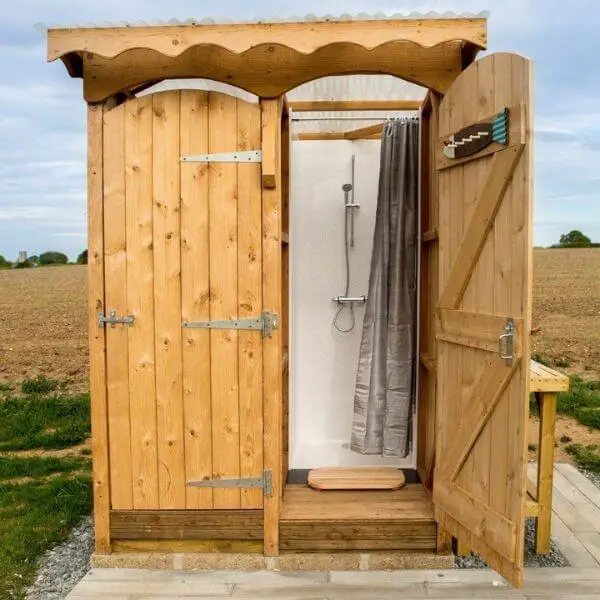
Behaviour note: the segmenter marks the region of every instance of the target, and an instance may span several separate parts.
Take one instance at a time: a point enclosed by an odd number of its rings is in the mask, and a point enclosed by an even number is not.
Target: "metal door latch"
[[[133,326],[135,319],[134,315],[129,315],[122,317],[118,317],[115,310],[112,310],[109,314],[109,316],[105,316],[103,312],[98,312],[98,325],[103,328],[106,324],[110,324],[111,328],[113,328],[118,324]]]
[[[270,470],[265,470],[262,477],[250,478],[212,479],[194,481],[190,481],[186,484],[191,487],[224,488],[244,489],[249,488],[263,488],[265,497],[272,495],[272,474]]]
[[[511,366],[514,358],[514,337],[516,329],[514,320],[512,318],[508,318],[504,329],[504,333],[499,336],[498,341],[498,353],[500,358],[504,360],[506,365]]]
[[[264,338],[271,336],[272,331],[278,328],[279,324],[279,320],[277,315],[268,311],[264,311],[260,317],[255,317],[236,319],[201,321],[189,321],[183,322],[182,327],[187,328],[216,329],[258,330],[261,330]]]

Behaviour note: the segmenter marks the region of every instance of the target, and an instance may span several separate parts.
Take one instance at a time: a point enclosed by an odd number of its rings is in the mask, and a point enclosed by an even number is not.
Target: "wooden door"
[[[514,585],[522,584],[526,483],[529,353],[532,254],[531,247],[531,63],[515,54],[492,54],[472,64],[458,77],[440,104],[437,161],[439,189],[439,231],[440,297],[437,309],[437,454],[434,485],[436,516],[440,527],[459,539],[460,546],[472,549]],[[499,339],[509,322],[514,324],[512,360],[499,357]],[[471,155],[469,144],[481,146],[483,137],[498,139]],[[506,337],[500,340],[503,355],[510,354]],[[503,118],[508,108],[507,136],[503,135]],[[459,130],[476,123],[478,127],[463,133]],[[486,128],[484,124],[495,120],[496,124]]]
[[[106,311],[134,317],[133,325],[106,326],[107,384],[111,509],[209,509],[262,508],[263,489],[190,487],[188,481],[261,477],[263,472],[262,332],[257,330],[183,328],[183,322],[259,317],[262,311],[261,163],[211,162],[180,162],[181,156],[261,149],[261,116],[259,106],[222,94],[191,90],[166,92],[132,99],[104,113],[103,170]]]

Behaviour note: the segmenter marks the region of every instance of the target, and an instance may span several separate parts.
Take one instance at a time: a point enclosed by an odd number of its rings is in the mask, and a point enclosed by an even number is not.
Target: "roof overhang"
[[[48,61],[62,59],[72,77],[84,78],[84,98],[90,102],[101,101],[116,93],[131,90],[162,79],[201,77],[235,85],[262,97],[275,97],[303,83],[323,76],[362,73],[390,74],[443,93],[455,78],[487,43],[487,21],[486,17],[448,18],[396,18],[306,21],[299,22],[203,24],[195,23],[149,26],[69,27],[48,29]]]

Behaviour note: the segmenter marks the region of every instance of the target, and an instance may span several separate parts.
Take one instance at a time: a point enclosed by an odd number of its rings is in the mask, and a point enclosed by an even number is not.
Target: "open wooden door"
[[[261,107],[224,94],[191,90],[176,90],[130,99],[104,113],[103,156],[105,314],[98,315],[105,322],[109,457],[110,461],[110,503],[112,511],[171,509],[262,509],[264,496],[263,409],[263,314],[262,274]]]
[[[515,54],[492,54],[472,64],[456,79],[440,105],[438,148],[440,298],[437,310],[437,454],[434,485],[434,499],[439,526],[460,540],[514,585],[522,585],[526,480],[532,251],[531,246],[531,62]]]

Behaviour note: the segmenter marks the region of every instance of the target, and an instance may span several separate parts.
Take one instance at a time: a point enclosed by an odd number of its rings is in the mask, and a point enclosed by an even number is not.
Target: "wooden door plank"
[[[514,515],[509,504],[511,495],[511,485],[506,485],[514,474],[513,467],[521,450],[512,440],[514,433],[509,424],[520,392],[524,400],[528,395],[528,389],[518,390],[522,383],[520,373],[527,368],[527,361],[523,359],[515,371],[496,407],[487,426],[490,432],[491,450],[494,461],[490,460],[487,467],[492,485],[490,491],[490,505],[505,514],[514,522],[520,525],[524,522],[524,512]],[[503,315],[524,315],[521,305],[514,306],[511,300],[514,279],[522,277],[519,271],[521,267],[518,259],[522,253],[522,248],[513,254],[512,217],[513,205],[515,201],[521,202],[520,198],[515,198],[515,179],[520,159],[516,163],[515,170],[497,212],[492,229],[487,238],[493,245],[493,263],[487,261],[487,270],[494,282],[493,297],[493,307],[496,314]],[[513,87],[510,75],[511,69],[510,61],[505,61],[508,55],[498,54],[493,57],[493,69],[489,69],[490,86],[494,88],[492,111],[498,113],[512,103]],[[522,113],[514,107],[509,118],[509,138],[512,143],[524,142],[522,136],[517,134],[517,119]],[[518,325],[518,334],[514,336],[516,344],[521,345],[523,334],[523,319]],[[524,535],[520,535],[516,541],[518,556],[522,555]],[[517,476],[517,488],[522,485]],[[529,420],[527,411],[524,420]],[[526,498],[521,496],[524,503]]]
[[[125,104],[125,160],[127,247],[127,302],[129,311],[135,318],[135,325],[128,329],[129,359],[129,399],[131,423],[131,441],[133,492],[133,508],[138,509],[158,508],[158,491],[154,329],[153,213],[152,192],[152,130],[153,116],[151,95],[130,101]]]
[[[237,165],[233,163],[211,163],[209,169],[210,276],[210,319],[235,319],[238,309],[238,236]],[[213,479],[240,477],[239,365],[239,333],[235,330],[210,330],[211,356],[211,393],[213,445]],[[236,98],[218,93],[209,93],[209,153],[230,152],[237,150],[237,115]],[[236,489],[222,489],[214,488],[213,492],[214,508],[240,508],[240,491]]]
[[[179,124],[179,91],[172,91],[153,95],[153,187],[154,211],[153,215],[156,378],[158,448],[159,507],[167,509],[185,508],[185,491],[182,384],[181,281],[180,233]]]
[[[104,233],[103,229],[104,215],[103,186],[103,120],[104,104],[88,105],[88,118],[87,122],[88,140],[88,304],[91,418],[92,436],[92,454],[93,468],[92,473],[94,504],[95,551],[99,554],[110,553],[109,513],[110,505],[110,480],[107,395],[106,382],[106,341],[104,328],[98,326],[98,312],[105,312],[104,267]]]
[[[208,164],[198,163],[181,164],[181,265],[182,321],[201,321],[210,319],[209,304],[209,220],[208,205],[209,199]],[[185,472],[186,482],[212,478],[212,436],[210,331],[201,329],[184,329],[182,351],[185,457]],[[180,155],[204,154],[209,152],[208,135],[209,118],[208,93],[195,90],[182,90],[181,94],[180,117]],[[186,486],[186,508],[191,509],[213,508],[213,489]]]
[[[104,113],[104,235],[105,293],[106,312],[115,311],[120,317],[127,314],[126,214],[125,197],[125,171],[124,104]],[[132,485],[128,367],[128,327],[121,325],[106,328],[107,358],[108,425],[111,475],[111,506],[117,509],[132,509]]]
[[[487,421],[490,417],[509,380],[520,363],[520,359],[515,359],[511,367],[506,366],[501,359],[495,357],[489,359],[484,363],[479,376],[474,386],[468,404],[465,408],[463,415],[463,419],[454,435],[454,439],[445,450],[445,455],[442,466],[445,476],[451,481],[456,478],[466,459]]]
[[[457,308],[463,295],[471,274],[483,247],[487,235],[493,225],[495,215],[523,150],[523,145],[517,145],[495,154],[490,171],[490,175],[483,189],[472,219],[465,233],[464,238],[456,255],[449,278],[443,291],[439,303],[439,307],[452,309]]]
[[[477,499],[465,490],[455,484],[447,483],[439,483],[434,490],[434,502],[440,501],[453,512],[454,518],[471,532],[473,536],[479,538],[496,550],[501,556],[514,562],[516,543],[516,525],[500,513],[493,510],[485,503]]]
[[[273,482],[273,493],[265,497],[264,504],[264,551],[266,556],[275,556],[279,554],[279,517],[282,493],[281,461],[282,443],[282,339],[280,330],[275,330],[270,337],[263,340],[263,392],[264,414],[264,459],[265,469],[271,470]],[[282,308],[282,289],[281,285],[282,269],[281,237],[282,233],[282,205],[280,159],[280,125],[282,110],[282,99],[261,99],[261,119],[263,152],[274,145],[276,150],[274,159],[275,187],[263,187],[262,196],[263,273],[262,277],[263,293],[263,305],[265,309],[280,315]]]
[[[469,412],[470,398],[475,390],[482,366],[485,365],[486,355],[477,348],[497,353],[497,338],[503,327],[498,327],[493,339],[484,335],[482,341],[480,328],[481,324],[477,318],[463,320],[460,329],[452,331],[456,336],[447,338],[454,343],[465,342],[462,350],[457,347],[456,351],[462,354],[463,365],[461,419]],[[464,485],[480,501],[487,502],[489,498],[489,434],[485,426],[476,441],[477,451],[467,455],[457,483]],[[457,192],[462,196],[463,214],[463,234],[467,230],[476,208],[481,175],[485,175],[490,164],[484,159],[462,164],[456,168],[463,172],[462,191]],[[484,307],[487,313],[493,313],[493,284],[482,287],[482,279],[490,277],[487,271],[482,272],[475,264],[469,283],[466,287],[461,304],[463,314],[475,314]],[[460,103],[461,109],[459,126],[471,120],[480,107],[481,98],[477,96],[479,81],[479,70],[476,66],[464,73],[463,86],[474,91],[465,96]],[[488,235],[482,251],[483,258],[489,256],[490,240]],[[469,325],[473,326],[474,332],[468,329]],[[468,547],[470,552],[472,539]],[[490,306],[490,295],[492,302]]]
[[[520,352],[523,357],[530,357],[530,341],[532,302],[533,241],[532,237],[533,207],[533,180],[531,171],[533,162],[533,147],[530,142],[525,147],[520,159],[515,168],[511,184],[510,225],[510,243],[512,262],[510,276],[511,283],[510,300],[510,313],[523,315],[523,332],[519,337],[521,345]],[[529,406],[529,363],[524,359],[510,384],[510,403],[507,422],[510,439],[507,450],[507,512],[515,523],[524,523],[527,478]],[[512,53],[510,57],[511,83],[513,98],[518,89],[523,107],[521,114],[521,133],[523,141],[529,139],[532,126],[532,100],[530,96],[533,84],[531,63]],[[517,556],[524,552],[524,536],[517,537]]]
[[[262,220],[261,167],[259,163],[237,165],[238,227],[238,312],[239,318],[259,316],[262,311]],[[261,331],[239,331],[239,400],[240,422],[240,477],[260,477],[263,471],[262,336]],[[237,148],[242,151],[260,148],[261,141],[260,107],[238,99],[237,104]],[[241,508],[263,508],[263,489],[243,489],[241,493]]]

